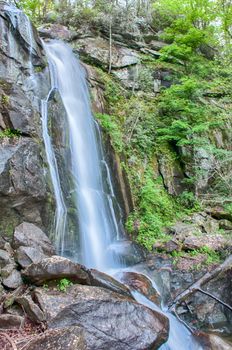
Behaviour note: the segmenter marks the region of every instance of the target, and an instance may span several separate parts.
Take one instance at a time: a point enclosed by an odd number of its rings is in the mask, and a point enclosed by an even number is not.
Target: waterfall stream
[[[76,185],[74,196],[74,200],[78,215],[78,227],[81,250],[80,259],[82,263],[88,267],[94,267],[101,270],[105,270],[108,266],[115,267],[117,263],[110,254],[107,254],[107,249],[112,242],[120,238],[120,233],[112,203],[112,197],[114,197],[113,188],[107,163],[105,162],[102,149],[97,140],[98,129],[91,113],[88,91],[84,70],[72,52],[71,48],[62,43],[55,41],[45,45],[46,51],[51,65],[54,69],[52,72],[52,82],[56,81],[57,85],[52,87],[58,89],[66,112],[70,138],[71,164],[71,170],[72,176]],[[59,195],[55,190],[56,202],[58,206],[58,211],[61,205]],[[54,188],[58,189],[59,177],[53,177]],[[52,161],[48,159],[51,170],[55,169]],[[106,179],[103,179],[103,172],[106,168]],[[64,245],[66,244],[60,240],[59,244]],[[63,238],[65,241],[65,235],[60,234]]]
[[[93,267],[103,271],[117,270],[122,268],[118,262],[109,252],[109,246],[124,238],[124,234],[118,222],[113,204],[115,197],[109,169],[104,157],[100,133],[91,113],[89,97],[84,70],[68,45],[57,41],[53,41],[45,44],[45,48],[50,64],[52,89],[56,88],[59,92],[66,112],[70,139],[71,162],[70,166],[75,185],[75,191],[74,200],[78,214],[78,226],[75,233],[80,236],[80,253],[78,261],[89,267]],[[48,161],[55,195],[57,208],[56,223],[58,250],[62,252],[66,238],[66,217],[67,211],[61,188],[59,173],[50,137],[48,131],[48,117],[47,108],[48,99],[42,102],[43,133]],[[201,348],[189,331],[172,315],[165,313],[170,321],[170,333],[168,342],[161,347],[162,350],[197,350]],[[154,303],[150,302],[142,294],[134,293],[137,301],[153,309],[157,308]]]

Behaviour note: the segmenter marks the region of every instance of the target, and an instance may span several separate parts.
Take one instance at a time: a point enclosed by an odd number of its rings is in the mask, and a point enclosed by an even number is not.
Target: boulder
[[[12,236],[14,227],[18,225],[20,222],[29,220],[32,222],[36,222],[41,225],[49,211],[45,215],[44,211],[48,204],[47,199],[48,193],[48,189],[46,184],[44,168],[39,144],[35,141],[26,137],[7,138],[0,141],[0,207],[2,218],[0,228],[0,233]]]
[[[121,282],[128,286],[132,291],[137,291],[142,294],[157,305],[160,305],[161,301],[161,297],[157,290],[154,287],[150,279],[144,275],[135,272],[131,272],[125,271],[118,274],[117,275]]]
[[[132,89],[138,90],[139,89],[138,78],[138,74],[139,68],[136,66],[131,66],[127,67],[115,70],[112,73],[120,82],[123,86],[127,88]]]
[[[109,42],[101,37],[96,37],[92,38],[88,38],[77,40],[74,44],[75,51],[76,49],[82,58],[86,59],[90,62],[94,63],[95,65],[99,65],[103,67],[103,68],[107,68],[109,64]],[[136,65],[140,62],[139,55],[133,50],[121,46],[113,45],[112,48],[112,69],[124,68],[128,66]]]
[[[65,293],[60,291],[56,288],[50,289],[52,288],[47,288],[37,287],[34,291],[34,298],[37,304],[42,311],[45,316],[46,321],[50,321],[52,319],[67,306],[72,305],[70,304],[75,303],[76,298],[75,287],[77,286],[70,286],[72,287],[68,287]]]
[[[77,285],[71,287],[72,291],[75,295],[75,302],[61,309],[54,318],[48,321],[48,327],[52,329],[70,327],[77,325],[83,328],[84,332],[84,336],[87,344],[87,349],[113,349],[118,350],[141,349],[156,349],[167,340],[169,324],[168,319],[164,315],[150,309],[126,297],[99,287],[93,287]]]
[[[232,222],[228,220],[224,219],[225,220],[221,220],[220,219],[219,224],[220,229],[228,230],[232,230]]]
[[[23,296],[15,298],[15,302],[22,306],[24,311],[25,311],[29,318],[36,323],[39,323],[45,321],[45,316],[37,304],[35,304],[30,295],[26,295],[28,296]]]
[[[183,243],[183,249],[188,250],[193,250],[202,248],[207,247],[215,251],[222,250],[227,246],[230,246],[231,244],[223,235],[218,234],[216,235],[193,236],[186,237]]]
[[[46,24],[38,28],[38,32],[42,38],[56,39],[68,41],[73,37],[73,34],[66,26],[56,23],[52,24]]]
[[[21,246],[17,249],[15,258],[19,265],[24,268],[31,264],[32,263],[38,263],[42,260],[47,257],[42,251],[39,246],[37,247],[27,247]]]
[[[27,267],[23,272],[22,270],[22,276],[31,283],[38,285],[42,285],[47,281],[64,278],[67,278],[73,281],[84,284],[89,284],[89,276],[87,271],[85,267],[79,264],[73,262],[63,257],[59,256],[52,256],[52,257],[44,259],[38,263],[33,263]]]
[[[24,350],[65,350],[63,349],[70,350],[87,350],[82,328],[80,327],[76,326],[74,327],[69,327],[69,328],[49,330],[42,334],[33,338],[29,343],[24,346]]]
[[[170,240],[170,241],[164,243],[162,249],[166,251],[168,253],[170,253],[174,251],[179,251],[181,250],[181,246],[180,243],[174,240]]]
[[[7,265],[8,264],[12,263],[12,261],[13,261],[11,256],[7,251],[0,249],[0,268],[1,268]]]
[[[224,219],[231,221],[232,221],[232,214],[228,211],[227,211],[223,208],[219,206],[216,207],[208,208],[207,207],[206,212],[214,218],[219,220]]]
[[[15,269],[12,269],[12,270],[7,277],[3,278],[2,282],[4,286],[11,289],[15,289],[22,285],[23,283],[20,272]]]
[[[8,314],[3,314],[1,315],[0,316],[0,329],[14,329],[14,328],[18,329],[23,326],[25,320],[23,319],[25,318],[20,316]]]
[[[14,232],[13,241],[13,245],[14,249],[20,248],[21,246],[26,247],[32,247],[39,251],[39,253],[41,257],[41,253],[50,256],[54,254],[55,254],[55,250],[51,242],[44,232],[39,228],[33,224],[25,222],[23,222],[23,223],[16,227]],[[30,251],[30,253],[34,254],[36,252]],[[27,249],[27,253],[29,252]],[[35,260],[35,255],[34,258]]]
[[[1,125],[2,129],[9,128],[17,130],[21,133],[32,136],[34,136],[38,133],[41,133],[41,128],[38,122],[39,116],[39,112],[32,108],[31,103],[29,97],[25,95],[25,92],[22,87],[15,84],[8,82],[3,83],[5,84],[0,84],[0,100],[4,100],[6,102],[1,104],[0,108],[1,120]]]
[[[95,269],[91,269],[87,272],[89,272],[90,284],[92,286],[102,287],[110,290],[117,293],[125,296],[132,297],[131,293],[128,287],[118,281],[112,277],[106,274]]]
[[[198,225],[185,223],[180,222],[169,228],[167,233],[170,234],[174,235],[176,239],[181,240],[190,235],[200,235],[201,233],[201,231]]]

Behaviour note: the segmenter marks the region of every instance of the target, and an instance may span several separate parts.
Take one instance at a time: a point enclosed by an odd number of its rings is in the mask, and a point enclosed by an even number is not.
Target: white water
[[[60,42],[53,41],[45,46],[50,63],[52,85],[59,90],[67,114],[70,139],[72,173],[77,187],[75,199],[79,220],[79,232],[75,233],[80,236],[82,257],[80,262],[89,267],[93,267],[102,270],[114,271],[120,268],[119,264],[107,253],[107,249],[116,241],[121,239],[124,235],[120,231],[113,206],[114,192],[109,169],[107,164],[104,160],[100,132],[91,114],[88,90],[83,69],[70,48],[66,45]],[[42,106],[44,138],[56,200],[58,214],[56,220],[63,222],[65,208],[56,161],[47,128],[47,101],[43,101]],[[160,350],[200,350],[201,348],[189,332],[174,316],[165,312],[170,322],[170,332],[168,342],[162,346]],[[153,309],[163,312],[153,303],[136,291],[134,295],[137,301]],[[58,236],[58,246],[66,244],[65,228],[58,224],[61,231]],[[106,179],[102,179],[105,167]]]
[[[46,100],[41,100],[41,110],[42,122],[43,138],[45,147],[46,155],[49,166],[51,179],[52,181],[55,198],[56,204],[56,210],[54,223],[55,223],[54,241],[56,245],[56,249],[63,255],[64,249],[64,242],[66,230],[67,215],[67,211],[62,193],[59,175],[57,163],[54,152],[52,144],[51,139],[48,132],[48,102],[52,92],[55,86],[52,86],[52,88],[48,95]]]
[[[67,115],[70,138],[71,162],[72,174],[76,183],[76,193],[75,197],[76,207],[78,211],[79,225],[79,233],[82,256],[80,261],[88,267],[93,267],[103,270],[107,267],[116,264],[107,252],[107,248],[113,240],[119,238],[120,235],[112,203],[113,188],[109,174],[109,170],[102,154],[102,150],[97,141],[96,132],[98,132],[90,109],[90,105],[84,70],[72,52],[71,48],[60,42],[56,41],[45,45],[48,58],[54,68],[57,82],[57,87],[60,93]],[[109,193],[107,193],[103,182],[102,171],[103,166],[107,168],[107,175],[106,182],[108,183]],[[56,187],[58,179],[56,176]]]

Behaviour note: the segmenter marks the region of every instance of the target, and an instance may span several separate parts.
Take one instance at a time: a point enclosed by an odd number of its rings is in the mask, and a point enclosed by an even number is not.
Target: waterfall
[[[66,112],[69,131],[71,155],[70,160],[70,167],[75,186],[74,198],[78,216],[78,223],[75,234],[80,236],[80,254],[77,260],[88,267],[94,267],[102,271],[112,268],[122,268],[110,253],[110,249],[114,243],[123,239],[124,234],[116,217],[113,203],[115,196],[109,168],[104,158],[100,132],[98,125],[94,120],[91,112],[88,89],[84,70],[68,45],[58,41],[52,41],[44,45],[49,60],[52,89],[56,88],[60,93]],[[47,105],[50,97],[51,91],[46,101],[42,101],[43,134],[57,206],[57,235],[56,239],[58,250],[62,252],[60,246],[64,247],[68,238],[67,234],[66,219],[67,211],[61,188],[59,173],[50,137],[48,131],[48,120]],[[167,312],[162,311],[153,303],[139,293],[134,293],[135,299],[140,303],[165,314],[170,319],[170,332],[168,342],[161,346],[162,350],[203,350],[188,330],[173,316]]]
[[[114,197],[113,187],[111,182],[110,173],[107,164],[104,159],[101,143],[97,141],[99,131],[91,113],[90,104],[84,69],[74,55],[71,48],[63,43],[54,41],[45,45],[46,52],[51,66],[55,75],[51,80],[57,82],[57,88],[60,94],[66,111],[70,138],[71,164],[71,172],[76,185],[75,194],[75,203],[78,213],[78,226],[76,234],[80,237],[81,254],[79,260],[88,267],[93,267],[104,271],[108,266],[113,267],[116,263],[113,259],[111,254],[107,254],[110,244],[121,237],[120,231],[117,221],[112,201]],[[57,175],[55,181],[56,187],[59,180]],[[54,166],[50,166],[54,161],[49,161],[50,167],[53,170]],[[103,178],[104,171],[107,175]]]

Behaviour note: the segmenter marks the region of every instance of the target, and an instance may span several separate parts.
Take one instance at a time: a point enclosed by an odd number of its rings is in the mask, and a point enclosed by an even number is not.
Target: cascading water
[[[67,208],[66,208],[61,188],[59,175],[57,162],[55,156],[52,144],[51,139],[48,132],[48,102],[51,95],[54,89],[54,85],[48,95],[47,99],[41,101],[41,110],[42,122],[43,136],[48,164],[49,164],[51,178],[53,186],[56,204],[55,223],[55,235],[54,239],[56,246],[57,250],[63,255],[64,247],[64,242],[66,230],[67,214]]]
[[[104,161],[101,148],[97,142],[97,134],[96,125],[91,113],[88,90],[83,69],[73,54],[71,48],[64,44],[59,42],[53,42],[45,45],[46,50],[50,63],[53,65],[57,80],[57,88],[60,94],[66,111],[70,136],[71,164],[72,175],[75,181],[76,185],[75,201],[78,212],[79,228],[79,233],[82,257],[78,258],[84,264],[89,267],[94,267],[104,271],[109,266],[114,266],[114,262],[111,255],[107,253],[107,249],[114,239],[118,238],[120,234],[112,203],[113,188],[109,177],[107,165]],[[111,193],[107,193],[106,185],[103,183],[102,170],[103,167],[107,168],[107,177]]]
[[[89,96],[83,68],[75,57],[70,47],[61,42],[53,41],[45,45],[46,52],[50,63],[52,82],[52,89],[57,88],[61,96],[67,115],[70,139],[71,159],[71,170],[76,186],[75,197],[76,207],[78,211],[79,227],[76,233],[80,235],[82,256],[78,256],[78,262],[82,262],[86,266],[109,271],[109,268],[120,268],[118,262],[108,253],[110,245],[119,239],[123,239],[123,233],[117,220],[112,202],[115,197],[108,166],[103,157],[100,132],[91,114]],[[201,348],[189,331],[172,315],[165,313],[170,321],[170,333],[168,342],[161,347],[162,350],[200,350]],[[65,208],[56,161],[47,128],[47,106],[48,99],[42,103],[44,137],[58,211],[60,207],[60,221],[65,213]],[[137,301],[153,309],[157,309],[156,305],[139,293],[133,294]],[[61,228],[62,234],[58,234],[58,246],[66,244],[65,227]],[[105,173],[107,186],[103,180],[103,175]]]

